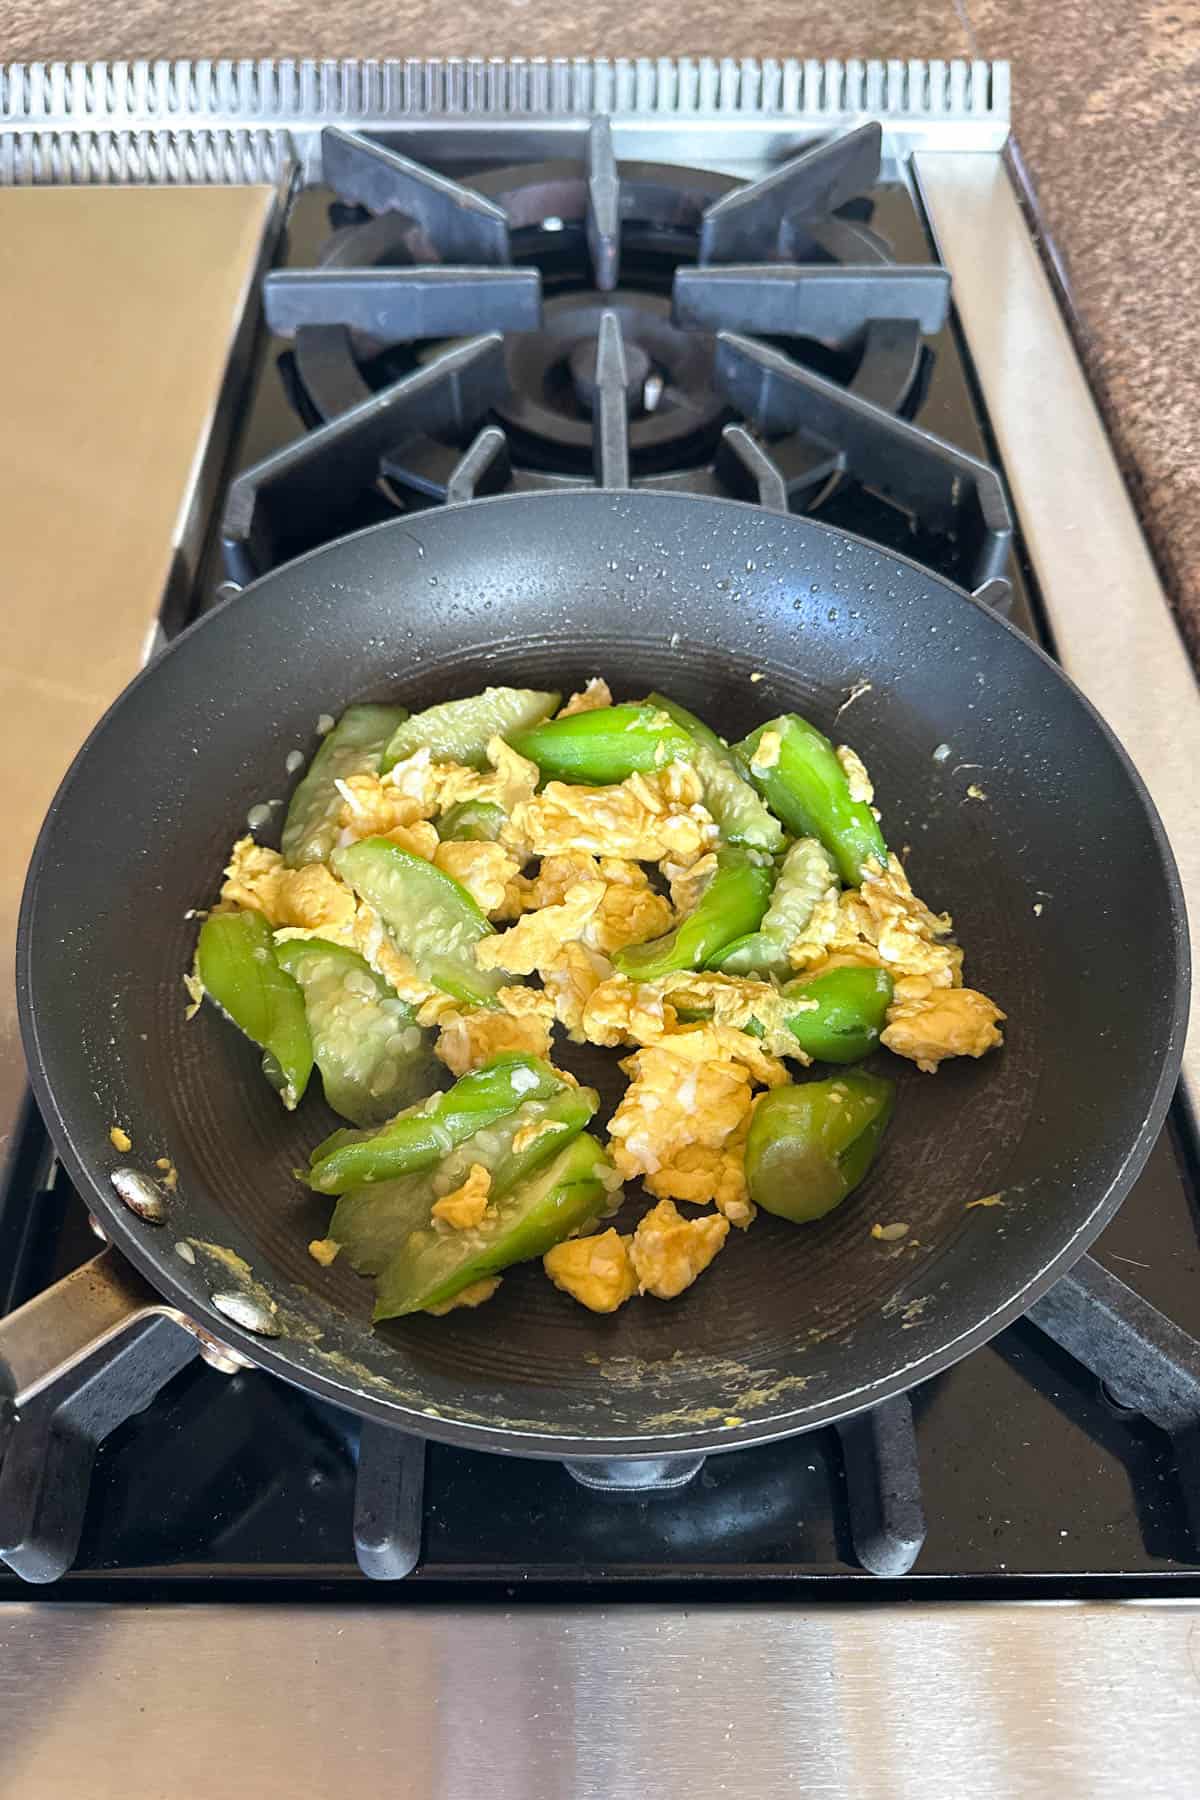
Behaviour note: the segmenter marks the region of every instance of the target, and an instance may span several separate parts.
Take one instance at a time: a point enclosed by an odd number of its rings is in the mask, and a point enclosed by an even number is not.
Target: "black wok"
[[[1128,1191],[1163,1121],[1180,1062],[1188,965],[1180,888],[1161,826],[1133,768],[1100,719],[1058,670],[1014,629],[925,570],[813,522],[704,498],[583,492],[482,501],[385,525],[286,565],[195,626],[132,683],[94,732],[60,789],[37,846],[24,899],[18,953],[21,1020],[35,1093],[69,1172],[114,1243],[171,1304],[264,1367],[359,1412],[480,1448],[562,1456],[724,1449],[832,1421],[932,1375],[1018,1316],[1088,1246]],[[568,689],[599,672],[627,697],[665,689],[732,738],[772,713],[793,707],[854,744],[871,767],[891,844],[906,846],[917,891],[954,914],[971,980],[1008,1010],[1007,1047],[981,1063],[948,1064],[934,1079],[884,1058],[901,1083],[895,1122],[870,1182],[823,1223],[799,1229],[763,1216],[683,1298],[594,1317],[554,1290],[536,1267],[514,1272],[480,1312],[370,1328],[372,1288],[340,1263],[322,1271],[305,1250],[329,1214],[290,1174],[331,1123],[318,1097],[288,1117],[260,1078],[256,1053],[208,1007],[187,1024],[182,983],[197,929],[187,912],[215,894],[227,848],[253,804],[285,797],[287,752],[313,748],[315,720],[355,699],[391,697],[414,708],[497,681]],[[112,1168],[171,1156],[180,1178],[165,1226],[137,1219],[112,1192]],[[266,1339],[231,1324],[210,1299],[248,1279],[227,1256],[176,1251],[187,1240],[236,1254],[278,1304],[280,1335]],[[108,1142],[113,1121],[128,1125],[135,1151],[121,1158]],[[909,1225],[899,1243],[872,1238],[874,1221]]]

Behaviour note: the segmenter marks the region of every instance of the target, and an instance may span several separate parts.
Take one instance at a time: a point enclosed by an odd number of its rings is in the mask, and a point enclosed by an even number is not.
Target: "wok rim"
[[[408,518],[389,519],[315,548],[260,577],[220,607],[193,622],[131,679],[93,726],[65,773],[39,830],[23,887],[16,939],[16,982],[19,1023],[31,1088],[47,1130],[70,1177],[114,1244],[165,1301],[257,1366],[354,1414],[436,1441],[476,1450],[553,1460],[720,1453],[805,1433],[870,1409],[927,1381],[991,1339],[1025,1313],[1088,1249],[1118,1210],[1144,1167],[1168,1116],[1182,1063],[1190,990],[1190,942],[1182,883],[1162,820],[1130,755],[1089,699],[1040,645],[974,597],[924,565],[861,536],[803,515],[782,515],[799,536],[814,534],[853,544],[916,574],[958,601],[985,614],[992,629],[1008,634],[1051,673],[1099,731],[1145,814],[1169,905],[1173,970],[1169,1032],[1163,1043],[1151,1098],[1134,1141],[1092,1208],[1056,1253],[975,1325],[877,1379],[810,1404],[739,1424],[645,1434],[577,1437],[476,1423],[426,1411],[328,1376],[232,1321],[185,1286],[172,1270],[167,1237],[158,1255],[153,1234],[165,1230],[134,1219],[115,1197],[106,1173],[95,1173],[75,1150],[71,1129],[55,1097],[35,1011],[36,980],[32,944],[38,896],[60,813],[77,779],[134,694],[197,635],[254,602],[262,589],[320,558],[335,557],[342,547],[380,534],[413,535]],[[567,490],[560,494],[504,494],[435,509],[419,516],[422,529],[441,518],[500,507],[576,505],[590,490]],[[743,514],[746,502],[711,496],[594,490],[593,497],[619,513],[664,501]]]

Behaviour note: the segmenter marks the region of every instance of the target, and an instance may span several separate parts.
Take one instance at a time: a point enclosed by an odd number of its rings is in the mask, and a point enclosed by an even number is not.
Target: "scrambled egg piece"
[[[881,966],[881,960],[874,947],[862,942],[856,942],[850,949],[830,951],[806,968],[803,975],[803,987],[807,987],[810,981],[837,968],[870,966],[877,968]],[[789,996],[788,1007],[789,1013],[799,1010],[811,1010],[815,1003],[811,1001],[804,1002],[800,996],[802,990]],[[896,980],[897,985],[906,978],[897,975]]]
[[[453,762],[433,762],[429,748],[422,747],[382,776],[359,774],[337,784],[344,802],[338,819],[343,843],[374,835],[387,836],[431,861],[439,847],[436,831],[428,821],[463,801],[472,800],[499,805],[507,813],[534,794],[539,777],[536,765],[518,755],[497,735],[486,745],[490,770],[481,771]]]
[[[606,889],[596,910],[583,928],[581,941],[589,948],[608,956],[626,945],[644,942],[669,930],[675,919],[669,901],[651,887],[647,875],[637,862],[613,857],[598,858],[586,852],[570,852],[544,857],[534,878],[518,878],[508,892],[517,898],[516,914],[562,903],[569,891],[581,882],[603,881]]]
[[[617,786],[589,787],[551,781],[538,796],[520,803],[513,811],[510,830],[513,840],[525,844],[533,854],[548,856],[576,850],[624,860],[691,862],[716,840],[717,826],[701,803],[702,789],[700,778],[689,764],[676,762],[655,773],[633,775]]]
[[[460,1186],[436,1201],[431,1210],[431,1217],[453,1230],[471,1229],[479,1225],[487,1212],[491,1183],[491,1174],[482,1164],[472,1163],[466,1179]]]
[[[835,755],[847,779],[851,801],[870,805],[874,799],[874,788],[865,765],[857,753],[849,745],[838,745],[835,750]]]
[[[859,936],[875,946],[884,965],[903,975],[925,975],[937,986],[960,986],[963,951],[957,946],[941,942],[953,928],[949,914],[934,914],[913,892],[899,858],[891,856],[885,871],[870,863],[859,890],[849,890],[842,896],[847,916],[855,922]]]
[[[128,1133],[120,1126],[114,1125],[109,1132],[109,1138],[112,1145],[117,1151],[123,1154],[131,1151],[133,1147],[132,1140]]]
[[[420,857],[431,862],[439,845],[438,833],[431,823],[419,821],[409,826],[398,826],[384,834],[387,838],[412,854]]]
[[[579,1023],[579,1031],[583,1040],[605,1047],[613,1047],[624,1042],[642,1045],[654,1043],[676,1028],[678,1022],[676,1010],[666,1002],[662,983],[633,982],[626,976],[611,972],[594,986],[584,1001]]]
[[[416,818],[431,819],[437,811],[443,776],[443,768],[433,763],[429,746],[423,746],[408,757],[395,764],[380,780],[387,786],[396,790],[416,805]]]
[[[308,1252],[314,1261],[324,1268],[331,1266],[339,1253],[341,1247],[339,1243],[331,1238],[311,1240],[308,1246]]]
[[[338,817],[340,845],[378,835],[387,837],[429,860],[438,843],[436,831],[426,820],[421,801],[374,774],[362,773],[337,782],[343,803]]]
[[[556,717],[563,718],[587,711],[611,707],[614,701],[607,682],[602,678],[594,677],[587,681],[584,689],[572,694],[565,706],[560,710]]]
[[[719,1211],[730,1224],[742,1230],[747,1229],[757,1215],[757,1208],[751,1200],[745,1173],[745,1152],[756,1098],[740,1124],[730,1136],[722,1150],[722,1165],[719,1171],[714,1203]]]
[[[691,864],[678,864],[666,859],[660,865],[661,872],[668,881],[672,905],[681,917],[693,912],[717,872],[717,858],[715,852],[708,852]]]
[[[520,803],[529,801],[535,793],[540,776],[537,765],[522,757],[497,735],[488,740],[486,753],[491,772],[482,772],[452,763],[439,765],[436,772],[439,783],[438,806],[443,813],[459,803],[470,800],[498,805],[510,817]]]
[[[859,961],[879,963],[897,976],[917,975],[927,977],[935,987],[961,986],[962,949],[943,941],[953,927],[949,914],[934,914],[913,892],[900,861],[892,855],[885,870],[869,862],[860,889],[830,890],[817,904],[802,936],[789,947],[789,962],[799,970],[823,961],[830,952],[851,952]]]
[[[779,762],[782,745],[782,737],[780,732],[772,730],[762,732],[753,754],[750,768],[755,772],[764,772],[776,766]]]
[[[673,916],[669,903],[652,889],[644,872],[634,862],[617,858],[598,859],[587,853],[563,853],[546,856],[534,878],[516,876],[507,886],[502,914],[519,913],[518,921],[506,932],[476,945],[475,957],[482,968],[502,968],[514,974],[540,973],[548,982],[554,970],[582,972],[584,966],[571,956],[572,945],[606,955],[630,943],[640,943],[669,929]]]
[[[570,1037],[577,1042],[586,1041],[583,1024],[587,1003],[599,985],[613,974],[612,965],[608,960],[582,943],[563,944],[560,956],[543,970],[542,977],[545,994],[550,998],[556,1017],[566,1028]]]
[[[429,860],[437,847],[437,833],[428,822],[435,814],[443,780],[443,771],[432,763],[429,748],[422,748],[383,776],[360,772],[336,783],[343,802],[338,818],[341,845],[376,835],[385,836]]]
[[[607,883],[638,889],[648,887],[648,879],[638,863],[617,858],[600,858],[584,851],[569,851],[547,856],[539,863],[537,873],[531,878],[522,878],[520,885],[523,900],[522,911],[529,911],[560,903],[571,888],[580,882],[602,880]]]
[[[537,1012],[515,1017],[507,1011],[484,1009],[459,1010],[452,1005],[439,1019],[440,1029],[434,1052],[456,1077],[478,1068],[501,1053],[515,1051],[545,1058],[550,1055],[550,1026]]]
[[[498,992],[497,999],[506,1012],[515,1019],[537,1018],[549,1026],[554,1023],[556,1013],[552,998],[544,991],[520,984],[502,987]]]
[[[718,1024],[714,1021],[690,1023],[680,1026],[647,1048],[662,1048],[689,1064],[712,1063],[726,1060],[746,1068],[755,1082],[771,1087],[783,1084],[788,1078],[782,1063],[764,1050],[759,1039],[735,1027]]]
[[[510,973],[527,975],[553,964],[558,958],[565,943],[580,939],[604,897],[605,885],[598,881],[580,881],[569,889],[561,902],[524,915],[506,931],[478,940],[474,952],[477,963],[484,970],[503,969]]]
[[[928,981],[912,981],[902,984],[907,993],[893,1001],[880,1042],[896,1054],[916,1062],[924,1072],[934,1073],[942,1060],[957,1056],[980,1057],[1003,1042],[998,1024],[1006,1015],[985,995],[973,989],[936,987]],[[924,994],[912,991],[924,985]]]
[[[278,852],[258,845],[249,835],[235,842],[220,895],[223,904],[231,904],[261,912],[273,927],[322,928],[344,929],[353,923],[357,904],[353,892],[322,863],[310,863],[296,869],[287,868]]]
[[[742,1064],[723,1057],[690,1063],[677,1053],[682,1034],[655,1047],[641,1049],[621,1065],[632,1078],[609,1125],[613,1162],[625,1180],[641,1177],[647,1190],[656,1197],[682,1199],[701,1204],[712,1201],[737,1224],[749,1225],[754,1213],[747,1194],[743,1162],[745,1138],[752,1102],[750,1073]]]
[[[786,1020],[798,1007],[794,1000],[783,1000],[773,983],[758,978],[733,976],[718,972],[680,971],[646,985],[662,989],[677,1009],[684,1012],[710,1014],[715,1026],[746,1032],[755,1021],[763,1030],[762,1045],[777,1055],[785,1054],[808,1061],[787,1029]]]
[[[493,1296],[501,1284],[501,1276],[492,1276],[482,1278],[464,1288],[452,1298],[440,1304],[429,1306],[423,1310],[430,1315],[440,1317],[460,1308],[475,1308],[484,1303]]]
[[[488,916],[507,916],[511,887],[520,870],[520,861],[497,842],[446,842],[438,843],[433,858],[435,865],[461,884]]]
[[[543,858],[533,876],[521,876],[515,884],[518,903],[514,916],[560,904],[570,889],[580,883],[598,880],[599,860],[588,853],[568,852]]]
[[[547,1134],[560,1132],[562,1128],[559,1122],[551,1117],[534,1120],[518,1129],[512,1140],[512,1151],[519,1155]]]
[[[825,962],[832,951],[861,953],[861,961],[878,966],[880,960],[874,948],[859,938],[855,925],[843,912],[841,906],[842,892],[832,885],[817,902],[801,934],[790,945],[788,951],[789,962],[794,969],[807,970]]]
[[[686,1289],[713,1260],[724,1243],[729,1231],[729,1221],[718,1214],[709,1214],[685,1221],[670,1200],[662,1200],[638,1222],[629,1254],[641,1293],[650,1293],[661,1299],[672,1299]]]
[[[669,901],[651,887],[647,876],[637,863],[613,858],[603,858],[599,866],[600,877],[605,883],[605,892],[597,911],[584,931],[584,942],[592,949],[609,956],[624,947],[645,942],[669,931],[674,923],[673,909]]]
[[[597,1236],[569,1239],[552,1248],[543,1258],[543,1267],[554,1284],[594,1312],[611,1314],[637,1292],[638,1280],[628,1256],[633,1237],[620,1235],[614,1227]]]
[[[764,1085],[775,1085],[787,1078],[777,1058],[781,1053],[809,1062],[784,1024],[784,1014],[791,1010],[771,984],[749,979],[697,972],[683,971],[643,983],[613,973],[594,987],[584,1002],[579,1028],[585,1040],[607,1048],[626,1041],[643,1047],[667,1042],[689,1060],[726,1057],[744,1063]],[[679,1011],[712,1014],[711,1024],[679,1026]],[[754,1019],[764,1028],[762,1039],[746,1030]]]

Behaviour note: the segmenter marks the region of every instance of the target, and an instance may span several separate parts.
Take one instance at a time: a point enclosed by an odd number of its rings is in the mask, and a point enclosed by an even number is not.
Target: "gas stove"
[[[219,122],[237,73],[195,64],[158,97],[178,118],[138,134],[121,112],[148,103],[120,80],[7,73],[0,179],[276,180],[286,198],[286,226],[259,291],[263,323],[255,354],[226,402],[228,461],[205,509],[194,581],[160,615],[160,640],[283,560],[385,517],[488,494],[594,484],[735,495],[748,505],[807,512],[936,568],[1059,654],[1124,737],[1178,836],[1191,801],[1188,754],[1151,714],[1189,682],[1138,532],[1005,173],[1006,70],[989,65],[649,65],[347,65],[337,105],[320,71],[262,74],[237,125]],[[664,1598],[1200,1596],[1200,1243],[1192,1114],[1194,1051],[1181,1100],[1126,1205],[1085,1260],[1019,1323],[924,1387],[840,1428],[708,1459],[698,1473],[651,1465],[597,1486],[559,1465],[479,1455],[361,1424],[161,1320],[46,1391],[0,1441],[0,1610],[19,1595],[118,1602],[362,1596],[401,1606],[418,1598]],[[95,1253],[86,1214],[26,1107],[0,1192],[0,1313]],[[1065,571],[1055,518],[1083,495],[1105,518]],[[1098,618],[1085,589],[1099,577],[1111,600]],[[1034,430],[1028,359],[1042,384]]]
[[[286,251],[261,286],[267,331],[197,603],[209,607],[285,559],[383,517],[483,494],[593,483],[734,494],[748,503],[807,511],[933,565],[1040,635],[1038,608],[967,364],[950,321],[950,284],[905,171],[884,169],[878,123],[831,134],[755,181],[674,163],[617,161],[609,119],[591,120],[576,159],[515,161],[462,178],[437,163],[434,137],[417,161],[376,135],[330,127],[321,136],[321,182],[301,188],[288,213]],[[108,1395],[98,1423],[63,1431],[73,1400],[54,1394],[16,1429],[0,1479],[0,1541],[15,1574],[75,1585],[269,1577],[293,1590],[307,1582],[412,1575],[419,1580],[641,1582],[977,1578],[1186,1579],[1200,1571],[1200,1472],[1173,1387],[1185,1382],[1200,1427],[1199,1283],[1182,1164],[1166,1140],[1098,1254],[1018,1327],[917,1395],[835,1431],[711,1460],[690,1483],[670,1464],[622,1477],[631,1492],[583,1486],[563,1469],[430,1446],[355,1422],[258,1374],[173,1365],[190,1346],[174,1326],[138,1376],[114,1363],[92,1378]],[[22,1245],[25,1287],[66,1254],[78,1201],[52,1187],[44,1235]],[[48,1457],[53,1442],[72,1467],[73,1508],[59,1490],[49,1525],[31,1447]],[[11,1232],[24,1231],[31,1212],[28,1177],[6,1199]],[[1060,1493],[1048,1503],[1046,1436],[1061,1450]],[[1176,1326],[1135,1298],[1138,1273]],[[10,1255],[8,1305],[24,1291]]]
[[[363,135],[332,128],[323,135],[325,190],[305,190],[289,215],[289,264],[268,274],[262,288],[266,324],[288,343],[278,356],[277,407],[253,447],[265,457],[233,481],[224,513],[225,574],[239,584],[333,536],[400,511],[497,492],[551,491],[581,482],[727,495],[820,516],[926,562],[973,590],[1003,571],[1011,529],[1005,502],[948,353],[938,360],[935,339],[948,346],[949,276],[930,258],[929,239],[902,179],[881,180],[882,131],[873,123],[821,143],[757,183],[670,163],[616,163],[608,120],[591,123],[583,164],[562,159],[484,170],[464,185]],[[962,415],[970,452],[947,441]]]

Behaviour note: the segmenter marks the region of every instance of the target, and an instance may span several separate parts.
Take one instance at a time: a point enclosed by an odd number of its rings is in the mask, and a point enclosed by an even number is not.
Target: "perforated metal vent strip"
[[[246,60],[13,64],[0,66],[0,183],[134,182],[199,183],[275,179],[289,148],[306,174],[313,174],[319,129],[330,122],[399,133],[414,145],[429,131],[466,134],[448,153],[466,158],[479,127],[510,125],[528,133],[527,152],[539,155],[600,113],[614,118],[617,153],[685,159],[723,123],[745,159],[769,158],[777,147],[794,148],[805,136],[870,116],[882,121],[894,155],[920,147],[998,150],[1009,132],[1009,71],[1006,62],[942,60],[680,59],[416,59],[380,61]]]

